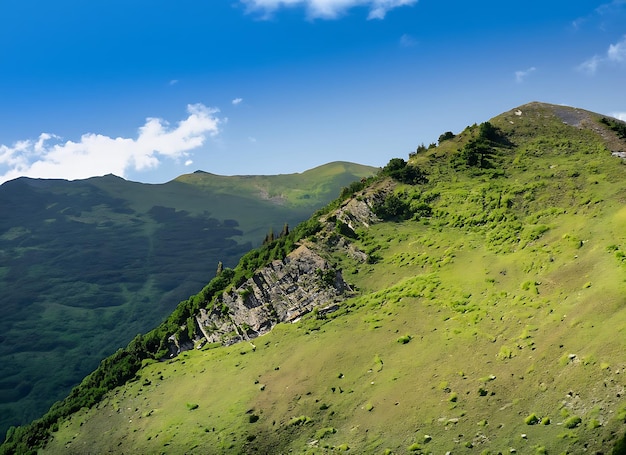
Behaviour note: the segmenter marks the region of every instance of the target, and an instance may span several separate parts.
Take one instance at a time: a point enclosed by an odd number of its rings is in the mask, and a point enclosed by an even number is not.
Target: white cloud
[[[520,70],[515,72],[515,76],[516,82],[521,83],[525,80],[527,76],[528,76],[535,71],[536,71],[536,67],[531,67],[525,70]]]
[[[240,104],[241,102],[242,104],[243,99],[241,98],[236,98],[232,100],[232,104],[235,105],[235,106]]]
[[[602,57],[596,55],[590,58],[578,66],[577,70],[591,74],[595,74],[599,65],[602,63]]]
[[[43,132],[36,141],[30,140],[19,141],[11,146],[0,145],[0,183],[18,177],[78,179],[111,173],[124,177],[129,169],[140,171],[156,168],[164,158],[177,159],[188,157],[189,151],[201,146],[209,136],[218,135],[221,120],[215,116],[218,111],[199,104],[187,105],[188,117],[180,122],[172,129],[166,121],[156,118],[148,118],[145,124],[138,129],[137,138],[110,137],[92,133],[84,134],[78,142],[68,141],[64,142],[57,136]]]
[[[415,38],[408,34],[403,34],[400,39],[400,45],[403,47],[412,47],[418,44]]]
[[[419,0],[240,0],[250,11],[261,11],[265,18],[271,17],[274,12],[283,7],[294,7],[303,6],[306,8],[308,17],[312,19],[320,18],[325,19],[335,19],[351,8],[359,6],[364,6],[369,8],[368,19],[384,19],[387,12],[394,8],[416,4]]]
[[[615,63],[626,63],[626,34],[620,41],[614,44],[610,44],[605,55],[596,55],[590,58],[578,66],[578,70],[591,74],[595,74],[599,67],[606,64]]]
[[[605,25],[607,20],[618,21],[619,23],[623,6],[626,5],[626,0],[614,0],[602,4],[595,8],[592,12],[585,16],[580,17],[571,22],[573,29],[577,31],[581,29],[582,27],[587,25],[598,28],[600,30],[605,30]]]
[[[173,79],[169,81],[169,85],[172,86],[178,84],[179,80],[175,79]]]
[[[611,44],[607,52],[607,58],[611,61],[618,62],[622,62],[626,61],[626,36],[624,36],[622,40],[615,44]]]
[[[186,160],[184,164],[185,166],[189,166],[193,164],[193,160],[189,159],[187,160]]]

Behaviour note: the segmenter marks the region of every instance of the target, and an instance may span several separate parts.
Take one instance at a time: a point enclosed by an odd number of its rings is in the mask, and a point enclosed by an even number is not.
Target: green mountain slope
[[[99,361],[130,341],[135,334],[145,332],[160,323],[175,307],[180,300],[199,291],[214,275],[218,262],[231,267],[253,246],[259,244],[270,228],[279,233],[285,223],[294,226],[334,198],[345,185],[375,172],[374,168],[337,161],[299,174],[271,176],[224,177],[198,172],[161,185],[148,185],[127,181],[111,175],[79,181],[17,179],[0,186],[0,309],[0,431],[3,435],[10,425],[24,424],[43,413],[55,401],[62,398],[88,373],[97,367]]]
[[[195,297],[181,303],[168,321],[107,360],[66,399],[33,425],[11,432],[4,453],[36,446],[44,438],[49,438],[41,453],[336,453],[580,453],[624,453],[626,340],[626,192],[623,185],[626,168],[620,154],[626,152],[626,124],[578,109],[532,102],[454,135],[443,134],[438,147],[420,148],[408,161],[394,158],[374,181],[352,185],[339,199],[288,235],[245,256],[238,266],[217,277]],[[318,294],[331,292],[308,313],[265,334],[263,322],[290,319],[264,310],[277,301],[263,296],[283,285],[297,294],[303,281]],[[165,348],[171,336],[181,346],[186,339],[197,346],[167,359]],[[307,250],[317,267],[310,274],[297,259]],[[202,341],[217,334],[225,344],[241,339],[245,341],[222,347]],[[285,283],[282,269],[288,269],[293,281]],[[309,302],[305,302],[287,299],[287,307]]]

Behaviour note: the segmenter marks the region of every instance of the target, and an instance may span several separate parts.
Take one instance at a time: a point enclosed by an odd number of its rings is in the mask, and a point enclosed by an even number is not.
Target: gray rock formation
[[[327,308],[342,300],[349,294],[350,288],[345,282],[340,272],[332,268],[327,261],[306,246],[300,246],[281,261],[277,260],[257,272],[240,287],[222,294],[217,303],[212,309],[201,309],[195,318],[199,329],[208,343],[218,342],[228,344],[251,339],[267,332],[278,323],[294,321],[315,308]]]

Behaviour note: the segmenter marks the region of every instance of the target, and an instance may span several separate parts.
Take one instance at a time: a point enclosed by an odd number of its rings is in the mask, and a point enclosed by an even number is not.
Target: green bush
[[[579,416],[572,416],[564,422],[564,427],[570,429],[575,428],[579,426],[581,424],[582,420]]]
[[[322,439],[327,436],[333,434],[337,432],[336,428],[331,427],[327,427],[319,430],[315,433],[315,439]]]
[[[406,335],[399,337],[397,340],[398,343],[402,344],[406,344],[410,342],[412,338],[410,335]]]
[[[540,422],[540,419],[535,415],[537,414],[533,413],[526,417],[524,421],[526,425],[534,425]]]
[[[290,426],[298,426],[310,423],[313,421],[310,417],[303,415],[300,416],[292,418],[290,422],[289,423]]]
[[[427,183],[427,179],[425,175],[417,166],[409,165],[404,159],[398,158],[392,158],[389,162],[379,173],[383,176],[388,176],[399,182],[414,185]]]

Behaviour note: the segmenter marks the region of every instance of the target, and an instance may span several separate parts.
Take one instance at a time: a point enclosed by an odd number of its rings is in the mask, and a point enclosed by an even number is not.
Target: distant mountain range
[[[161,322],[181,300],[199,291],[214,275],[220,262],[226,267],[234,267],[242,255],[262,242],[270,230],[279,234],[285,226],[293,227],[335,198],[344,187],[376,172],[377,168],[342,162],[334,162],[297,174],[269,176],[221,176],[199,171],[160,185],[136,183],[111,175],[75,181],[18,178],[0,186],[0,358],[0,431],[4,434],[10,425],[24,424],[41,414],[55,401],[61,399],[104,358],[129,342],[136,334],[145,332]]]

